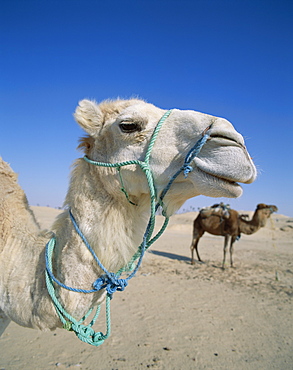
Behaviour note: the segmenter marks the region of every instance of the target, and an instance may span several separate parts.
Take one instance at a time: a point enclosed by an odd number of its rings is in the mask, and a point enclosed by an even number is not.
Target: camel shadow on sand
[[[183,261],[186,262],[190,263],[190,258],[185,256],[180,255],[172,253],[166,252],[155,250],[151,250],[150,253],[163,257],[173,260]]]
[[[188,257],[172,253],[155,250],[150,250],[149,253],[166,258],[173,260],[182,261],[190,265],[191,263],[190,257]],[[198,266],[205,266],[210,267],[223,271],[222,265],[217,265],[209,261],[208,262],[202,261],[195,261],[195,265]]]

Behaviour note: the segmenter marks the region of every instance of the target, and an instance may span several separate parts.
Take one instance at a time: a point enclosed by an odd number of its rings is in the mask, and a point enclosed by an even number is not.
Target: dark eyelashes
[[[119,126],[122,132],[127,133],[132,133],[141,131],[141,125],[137,123],[120,123]]]

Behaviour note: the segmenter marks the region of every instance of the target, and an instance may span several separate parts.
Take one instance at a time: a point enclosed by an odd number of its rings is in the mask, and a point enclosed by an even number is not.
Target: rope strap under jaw
[[[80,229],[70,209],[69,214],[76,231],[93,256],[99,267],[105,272],[93,284],[93,289],[88,290],[69,287],[54,277],[52,270],[52,255],[56,240],[55,236],[47,243],[46,250],[46,278],[47,288],[59,316],[64,326],[68,330],[73,330],[82,341],[97,346],[103,343],[105,339],[109,337],[110,333],[110,300],[115,291],[123,291],[127,285],[129,280],[135,275],[141,264],[145,251],[162,235],[166,228],[169,220],[164,211],[163,199],[170,188],[175,179],[183,172],[186,178],[193,169],[190,164],[194,158],[198,155],[203,146],[209,138],[208,131],[212,125],[208,126],[203,133],[202,136],[190,150],[185,158],[184,163],[181,167],[171,178],[158,199],[151,169],[149,163],[151,152],[160,129],[167,117],[171,114],[172,110],[168,110],[159,121],[152,135],[146,154],[144,161],[136,160],[131,160],[113,164],[94,161],[84,155],[84,160],[93,165],[107,167],[117,168],[119,175],[122,188],[121,189],[130,203],[136,205],[130,201],[124,186],[120,171],[121,167],[129,165],[138,165],[144,173],[146,177],[150,191],[150,201],[151,215],[141,244],[129,263],[118,271],[117,273],[109,272],[101,263]],[[106,312],[107,332],[105,336],[102,332],[95,333],[92,326],[98,317],[100,310],[100,306],[98,306],[96,314],[88,326],[82,325],[82,323],[92,311],[92,307],[89,311],[81,320],[77,321],[67,313],[58,300],[55,293],[53,282],[64,288],[74,292],[89,293],[93,293],[103,289],[107,289]],[[156,235],[152,238],[155,224],[155,214],[160,205],[162,206],[165,219],[162,227]],[[132,271],[126,279],[121,279],[120,276],[125,271]],[[133,263],[138,260],[138,261],[133,269]]]

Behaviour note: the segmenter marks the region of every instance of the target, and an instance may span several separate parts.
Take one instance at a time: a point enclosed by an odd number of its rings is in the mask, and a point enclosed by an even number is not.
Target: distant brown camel
[[[191,264],[194,264],[194,248],[196,251],[197,257],[199,261],[202,261],[199,255],[198,246],[199,239],[203,236],[204,232],[225,237],[224,244],[224,251],[222,267],[224,270],[227,248],[230,239],[230,263],[233,268],[233,246],[235,241],[240,237],[241,233],[249,235],[257,232],[260,228],[265,226],[267,220],[273,212],[277,212],[278,208],[274,205],[267,205],[262,203],[257,205],[257,207],[251,220],[250,221],[244,220],[248,215],[241,215],[235,210],[226,208],[221,205],[215,205],[206,209],[199,213],[193,224],[193,238],[191,246]]]

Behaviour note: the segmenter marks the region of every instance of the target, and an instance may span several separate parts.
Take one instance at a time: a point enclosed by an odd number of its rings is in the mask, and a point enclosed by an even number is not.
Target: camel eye
[[[132,133],[137,131],[141,131],[141,126],[137,123],[132,122],[126,123],[128,122],[122,122],[124,123],[120,123],[119,126],[122,132],[127,133]]]

